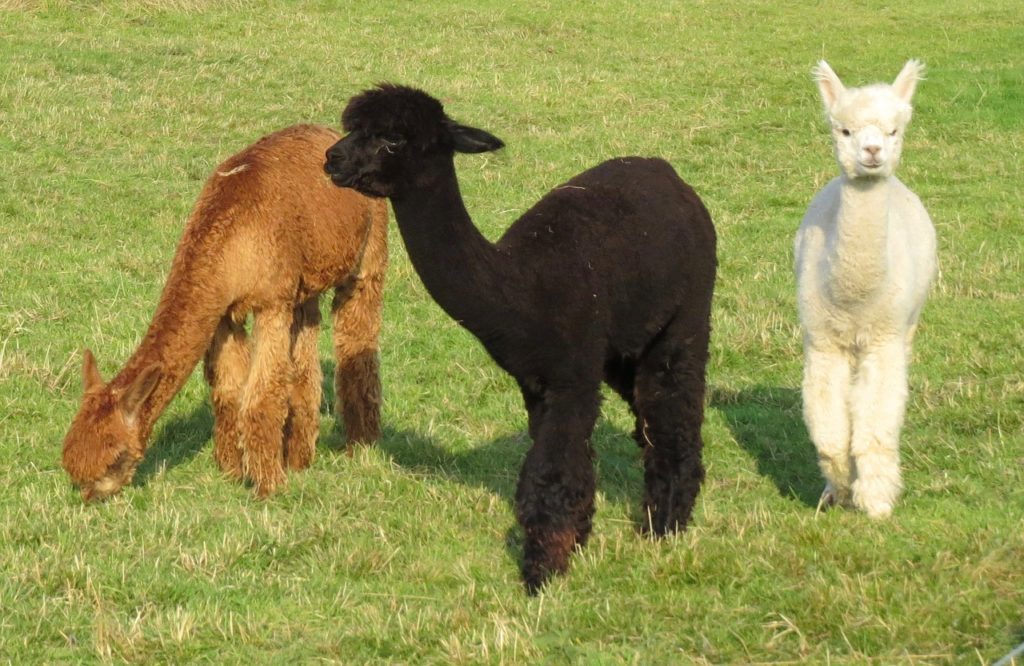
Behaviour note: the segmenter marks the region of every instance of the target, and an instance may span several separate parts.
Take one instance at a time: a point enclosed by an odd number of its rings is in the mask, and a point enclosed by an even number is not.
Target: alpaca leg
[[[528,416],[528,433],[531,441],[535,441],[538,434],[538,430],[543,419],[544,409],[544,393],[542,388],[538,385],[522,381],[518,381]]]
[[[855,479],[852,486],[853,504],[873,518],[884,518],[890,515],[902,487],[899,463],[899,436],[903,421],[908,391],[906,345],[904,340],[893,340],[876,350],[865,354],[858,367],[850,401],[853,420],[851,450],[855,465]]]
[[[628,405],[634,417],[635,423],[633,436],[639,445],[643,446],[641,436],[642,424],[638,415],[635,396],[636,370],[636,360],[621,356],[613,356],[606,361],[604,371],[604,380]]]
[[[253,482],[257,496],[266,497],[285,481],[283,462],[283,435],[292,383],[293,368],[290,357],[290,331],[293,311],[289,309],[256,311],[254,320],[252,359],[241,407],[241,424],[244,474]]]
[[[336,414],[341,416],[346,429],[346,440],[350,446],[356,443],[372,443],[380,438],[381,387],[378,354],[378,341],[381,323],[383,285],[386,266],[386,230],[373,228],[359,273],[338,287],[332,304],[334,348],[337,365],[335,375]]]
[[[310,465],[313,459],[319,430],[319,412],[322,389],[322,371],[319,360],[318,347],[319,327],[321,320],[318,298],[314,297],[296,308],[291,330],[292,360],[294,373],[289,404],[289,413],[284,432],[284,451],[285,461],[289,469],[304,469]]]
[[[645,470],[645,491],[643,505],[646,519],[642,529],[656,536],[685,529],[691,515],[704,478],[701,429],[704,414],[705,375],[708,335],[695,334],[681,325],[670,327],[640,361],[636,378],[636,404],[638,415],[637,442],[642,447]]]
[[[214,411],[214,457],[221,470],[237,480],[242,478],[242,463],[241,434],[239,430],[239,410],[250,361],[248,338],[243,323],[236,323],[229,315],[222,318],[204,358],[204,376],[211,389],[211,400]]]
[[[560,393],[549,390],[545,395],[543,417],[537,428],[538,435],[524,462],[516,493],[516,514],[525,532],[523,578],[529,592],[535,594],[551,575],[564,572],[568,568],[569,558],[574,548],[585,544],[591,529],[594,510],[595,476],[592,460],[593,454],[589,441],[598,413],[600,398],[597,385],[584,390]]]
[[[851,429],[848,406],[851,380],[851,368],[849,356],[839,349],[825,350],[807,346],[805,350],[805,364],[802,390],[803,396],[803,415],[811,439],[817,450],[820,468],[826,480],[826,487],[821,500],[829,504],[836,503],[847,506],[850,502],[852,474],[850,454]]]

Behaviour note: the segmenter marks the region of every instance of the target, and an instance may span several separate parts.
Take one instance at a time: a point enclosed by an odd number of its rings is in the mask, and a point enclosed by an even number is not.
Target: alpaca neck
[[[463,203],[453,163],[448,162],[444,176],[429,187],[417,188],[391,200],[395,217],[413,265],[429,293],[448,315],[482,339],[494,334],[493,325],[508,318],[509,300],[503,296],[513,287],[512,260],[484,237],[474,225]]]
[[[161,366],[161,374],[157,385],[140,407],[137,418],[142,441],[147,441],[155,423],[173,397],[177,394],[208,347],[220,318],[225,313],[228,304],[215,297],[217,282],[200,276],[193,270],[187,253],[179,250],[151,322],[140,344],[121,370],[111,381],[109,387],[115,391],[127,388],[146,368],[155,363]]]
[[[886,281],[888,270],[888,233],[890,200],[892,189],[892,178],[865,178],[849,179],[843,175],[840,188],[840,201],[837,218],[836,231],[830,257],[832,269],[830,286],[834,296],[838,301],[861,302],[870,298]]]

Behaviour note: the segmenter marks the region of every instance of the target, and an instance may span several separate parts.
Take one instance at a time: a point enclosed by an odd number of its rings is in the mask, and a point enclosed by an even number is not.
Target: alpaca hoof
[[[253,491],[257,498],[261,499],[265,499],[279,490],[286,483],[287,478],[282,469],[279,469],[263,478],[252,478],[253,487]]]
[[[294,453],[293,449],[289,449],[286,458],[286,465],[289,470],[299,471],[304,470],[311,466],[315,455],[315,446],[311,448],[304,448]]]
[[[243,480],[243,471],[240,462],[236,462],[232,464],[218,459],[218,466],[222,473],[235,482]]]
[[[847,507],[851,506],[851,494],[848,489],[842,490],[836,488],[831,483],[827,483],[820,496],[816,509],[816,515],[824,510],[837,506],[842,507]]]
[[[852,500],[855,507],[864,512],[871,518],[877,520],[885,519],[891,516],[895,502],[900,492],[899,482],[884,478],[874,478],[860,479],[854,483]]]
[[[861,501],[857,503],[857,507],[866,513],[868,517],[874,520],[884,520],[890,517],[893,511],[893,505],[885,501]]]
[[[669,534],[685,531],[690,520],[700,482],[684,484],[673,478],[666,483],[658,484],[649,483],[643,505],[644,519],[641,529],[642,533],[655,537],[662,537]],[[699,476],[703,478],[703,471]]]
[[[892,516],[893,507],[889,505],[882,505],[882,506],[867,508],[865,510],[869,518],[876,520],[885,520]]]
[[[372,447],[373,443],[360,440],[356,441],[347,441],[345,447],[345,454],[347,457],[352,458],[357,450],[363,450]]]
[[[641,534],[654,538],[660,538],[673,533],[685,531],[687,519],[678,515],[672,516],[666,511],[659,511],[657,507],[645,504],[644,509],[644,520],[640,527]]]
[[[576,531],[571,529],[555,530],[541,530],[528,530],[524,547],[524,559],[522,571],[523,580],[529,595],[534,596],[553,575],[562,574],[568,570],[570,557],[578,542]]]
[[[253,490],[256,497],[261,500],[266,499],[277,492],[280,487],[284,485],[283,483],[264,483],[260,484],[254,484]]]
[[[834,507],[839,503],[838,495],[834,488],[830,485],[826,485],[821,494],[818,501],[815,513],[816,516],[824,510]]]
[[[214,456],[216,463],[221,471],[230,478],[236,481],[241,481],[244,475],[243,471],[242,452],[236,448],[225,450],[227,447],[215,447]]]

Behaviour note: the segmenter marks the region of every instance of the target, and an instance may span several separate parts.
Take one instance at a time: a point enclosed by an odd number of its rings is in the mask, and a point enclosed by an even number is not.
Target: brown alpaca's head
[[[89,350],[85,350],[83,368],[84,392],[81,405],[64,440],[62,464],[86,501],[103,499],[117,492],[132,480],[135,471],[144,454],[145,444],[138,420],[140,408],[159,382],[162,370],[158,364],[147,365],[125,388],[113,388],[102,381],[93,356]]]
[[[438,167],[450,163],[454,152],[475,153],[497,150],[504,145],[502,141],[488,132],[459,124],[447,116],[440,102],[423,91],[410,87],[391,84],[382,84],[351,98],[343,113],[342,123],[347,135],[327,151],[325,169],[336,185],[355,189],[365,195],[376,197],[398,197],[410,188],[430,187],[434,179],[447,175]]]

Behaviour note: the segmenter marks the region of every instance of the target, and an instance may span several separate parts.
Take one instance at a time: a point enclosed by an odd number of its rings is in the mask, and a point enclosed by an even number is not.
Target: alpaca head
[[[454,152],[473,153],[492,151],[502,147],[504,142],[487,132],[457,123],[446,115],[441,103],[424,92],[414,88],[389,84],[382,84],[352,98],[342,114],[342,123],[347,135],[327,151],[325,169],[336,185],[352,188],[368,196],[381,197],[400,196],[411,188],[430,187],[436,178],[444,176],[445,170],[435,168],[451,161]]]
[[[131,481],[145,450],[144,436],[138,423],[139,409],[158,383],[162,373],[159,365],[153,364],[145,368],[124,389],[115,389],[103,382],[91,353],[87,349],[84,354],[83,375],[84,392],[81,406],[64,440],[62,461],[64,467],[86,501],[102,499],[115,493]]]
[[[922,78],[924,67],[918,60],[909,60],[892,84],[875,84],[857,88],[846,88],[825,61],[820,61],[814,72],[828,119],[831,124],[836,158],[843,173],[847,178],[882,177],[891,176],[899,162],[904,131],[911,117],[911,100],[918,80]]]

